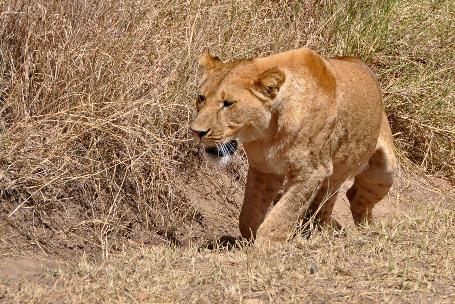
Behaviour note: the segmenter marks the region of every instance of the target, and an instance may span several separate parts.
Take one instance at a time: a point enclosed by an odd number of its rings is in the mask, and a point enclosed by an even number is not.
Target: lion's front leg
[[[289,238],[300,217],[307,212],[321,185],[325,178],[330,174],[330,170],[321,169],[313,173],[307,178],[289,179],[289,185],[286,191],[261,225],[258,230],[255,243],[260,247],[262,247],[285,241]]]
[[[263,221],[268,210],[273,200],[282,186],[284,181],[284,177],[272,174],[263,173],[258,171],[251,167],[250,166],[248,173],[245,195],[239,219],[239,226],[242,236],[248,239],[252,239],[255,238],[257,229]]]

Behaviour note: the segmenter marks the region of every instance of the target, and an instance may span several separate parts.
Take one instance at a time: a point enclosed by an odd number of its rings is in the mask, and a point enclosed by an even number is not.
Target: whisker
[[[227,142],[226,144],[228,152],[229,153],[230,153],[235,151],[234,146],[231,142]]]
[[[221,155],[218,155],[222,157],[226,154],[225,148],[225,144],[221,143],[220,145]]]
[[[218,146],[218,157],[222,157],[223,153],[223,146],[224,145],[220,144]]]
[[[223,144],[223,156],[225,156],[229,154],[228,149],[226,144]]]

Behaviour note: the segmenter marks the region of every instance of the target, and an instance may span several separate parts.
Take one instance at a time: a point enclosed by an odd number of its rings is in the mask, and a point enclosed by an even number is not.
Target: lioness
[[[263,245],[285,241],[299,220],[313,216],[322,226],[330,223],[337,192],[343,182],[350,177],[355,177],[354,185],[346,192],[355,224],[371,221],[373,207],[387,194],[392,184],[396,161],[391,130],[383,108],[380,88],[377,80],[370,69],[359,60],[349,57],[342,57],[326,59],[309,49],[301,48],[261,58],[223,62],[208,51],[204,52],[199,61],[205,71],[196,105],[198,113],[190,128],[196,138],[204,144],[208,156],[225,164],[241,143],[246,151],[249,164],[245,196],[239,219],[239,226],[242,236]],[[285,189],[282,196],[267,215],[270,206],[286,179]]]

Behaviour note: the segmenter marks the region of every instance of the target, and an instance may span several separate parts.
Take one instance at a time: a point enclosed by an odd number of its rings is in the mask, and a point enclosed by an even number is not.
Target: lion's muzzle
[[[229,142],[223,143],[218,145],[214,147],[209,147],[204,151],[209,154],[220,158],[223,157],[233,155],[237,149],[239,143],[235,140],[230,140]]]

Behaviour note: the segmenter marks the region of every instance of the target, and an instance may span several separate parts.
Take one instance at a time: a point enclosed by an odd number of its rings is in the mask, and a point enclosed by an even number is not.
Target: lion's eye
[[[227,108],[228,107],[232,106],[234,103],[233,101],[225,100],[223,102],[223,107]]]
[[[206,99],[207,98],[203,95],[198,95],[197,100],[198,103],[203,103]]]

